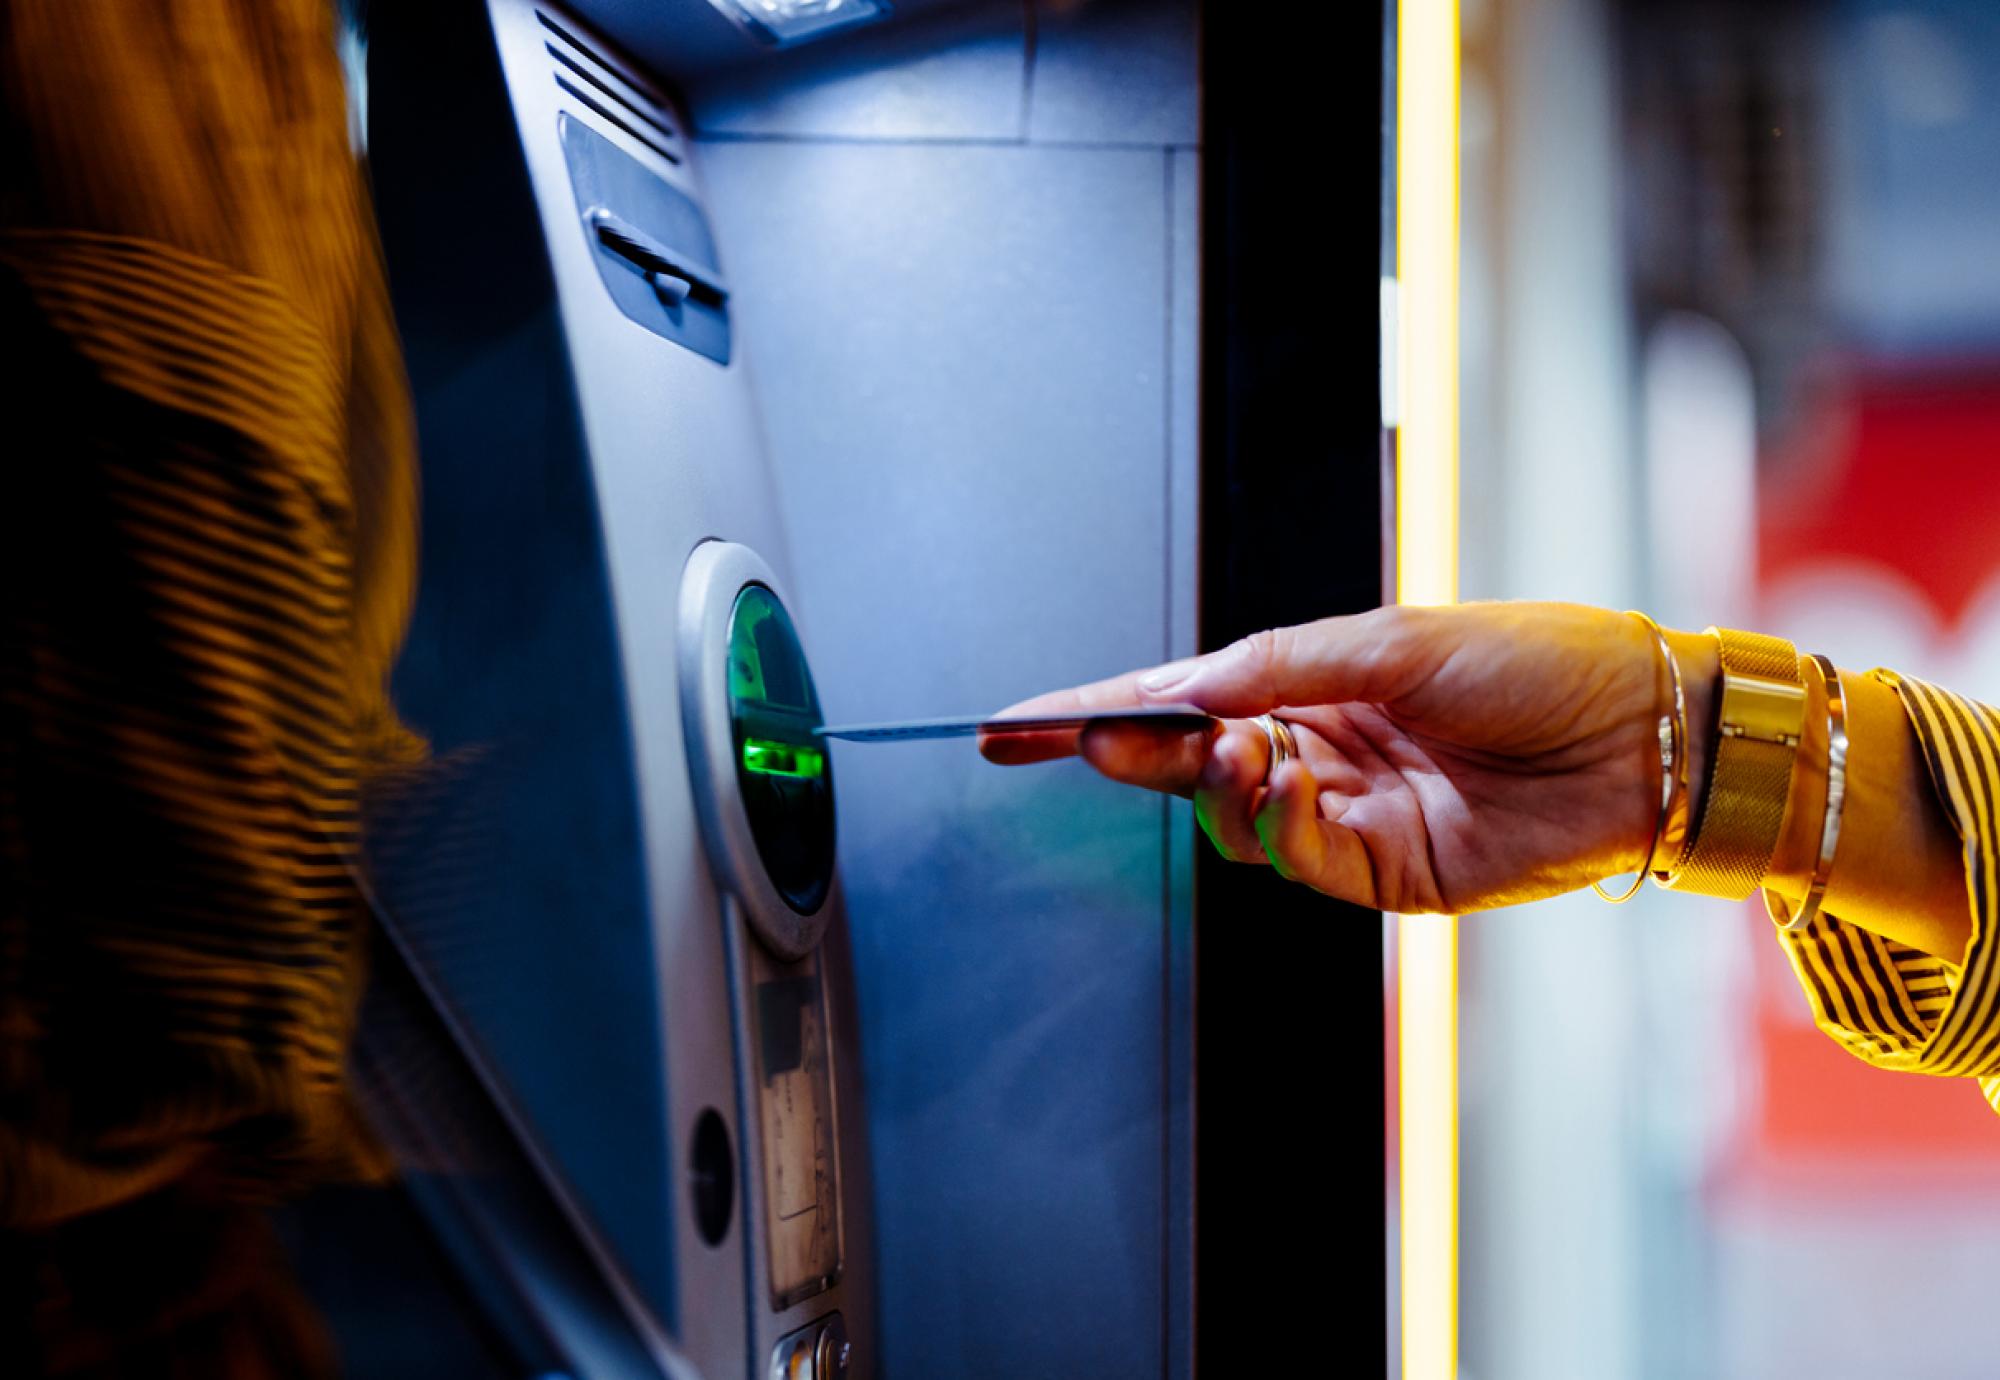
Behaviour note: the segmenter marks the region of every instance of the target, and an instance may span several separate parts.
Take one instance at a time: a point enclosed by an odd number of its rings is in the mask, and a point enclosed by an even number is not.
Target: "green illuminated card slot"
[[[816,748],[749,737],[744,741],[742,749],[743,766],[748,772],[765,775],[817,780],[825,774],[826,756]]]

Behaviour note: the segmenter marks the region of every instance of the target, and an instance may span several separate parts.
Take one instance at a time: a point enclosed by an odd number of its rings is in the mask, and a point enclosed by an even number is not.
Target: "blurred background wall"
[[[1990,700],[2000,696],[2000,168],[2000,9],[1979,0],[1782,0],[1754,5],[1682,0],[1466,0],[1464,89],[1464,597],[1559,597],[1646,608],[1683,627],[1733,623],[1783,633],[1855,670],[1885,663]],[[1983,1376],[1996,1369],[1983,1324],[1985,1281],[2000,1271],[2000,1123],[1970,1084],[1877,1073],[1839,1052],[1814,1031],[1760,908],[1653,895],[1615,912],[1586,896],[1465,922],[1463,1372],[1473,1377]]]

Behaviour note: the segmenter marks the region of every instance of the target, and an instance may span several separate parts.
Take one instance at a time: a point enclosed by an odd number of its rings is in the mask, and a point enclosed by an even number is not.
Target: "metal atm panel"
[[[418,408],[425,511],[422,585],[396,690],[400,710],[431,742],[434,760],[377,811],[376,864],[385,910],[600,1264],[661,1346],[705,1375],[761,1375],[803,1347],[821,1373],[873,1373],[872,1259],[851,971],[837,879],[801,889],[754,827],[752,804],[812,814],[814,795],[794,704],[811,683],[784,609],[788,562],[759,430],[681,117],[655,84],[561,10],[530,0],[383,7],[370,39],[370,140],[384,240]],[[742,624],[764,662],[740,682],[731,637]],[[822,791],[831,861],[831,776]]]

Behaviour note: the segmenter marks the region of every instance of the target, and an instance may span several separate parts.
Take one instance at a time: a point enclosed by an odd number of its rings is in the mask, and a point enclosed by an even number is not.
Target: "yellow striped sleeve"
[[[0,4],[0,121],[10,162],[0,218],[0,339],[7,343],[5,493],[0,498],[0,1156],[0,1230],[47,1226],[155,1190],[200,1164],[204,1190],[260,1198],[319,1178],[375,1169],[345,1089],[346,1057],[369,946],[368,910],[353,875],[363,790],[385,769],[414,775],[423,747],[394,716],[386,682],[414,590],[416,497],[413,424],[362,170],[355,158],[329,0],[7,0]]]
[[[1989,1104],[2000,1110],[2000,950],[1995,946],[1996,829],[2000,829],[2000,718],[1989,708],[1923,681],[1877,672],[1896,687],[1924,753],[1934,790],[1963,843],[1971,933],[1962,964],[1956,965],[1823,913],[1798,932],[1777,934],[1803,987],[1816,1023],[1825,1033],[1866,1062],[1892,1070],[1979,1079]]]

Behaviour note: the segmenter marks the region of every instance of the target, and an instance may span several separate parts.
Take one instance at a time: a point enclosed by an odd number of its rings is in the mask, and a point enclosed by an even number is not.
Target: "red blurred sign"
[[[1817,405],[1766,469],[1758,523],[1759,608],[1789,626],[1838,619],[1888,631],[1897,645],[1865,654],[1916,674],[1933,675],[1973,698],[2000,699],[2000,684],[1964,683],[1953,672],[1983,680],[1981,668],[2000,666],[2000,446],[2000,365],[1929,372],[1861,370]],[[1898,1165],[1911,1170],[1955,1159],[1969,1169],[2000,1168],[2000,1120],[1970,1081],[1885,1073],[1869,1068],[1815,1031],[1778,945],[1759,944],[1755,1031],[1761,1085],[1747,1147],[1753,1160],[1867,1162],[1871,1177]]]

